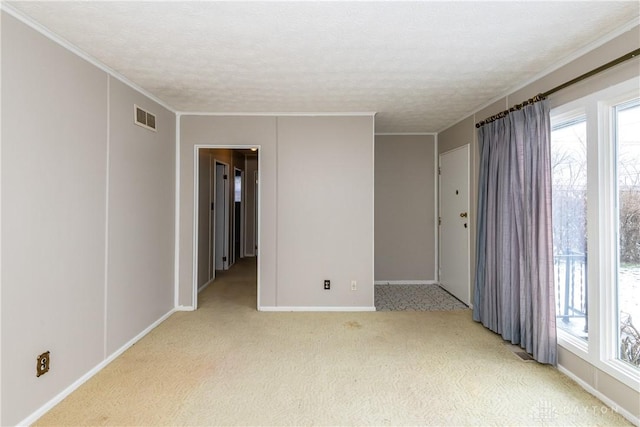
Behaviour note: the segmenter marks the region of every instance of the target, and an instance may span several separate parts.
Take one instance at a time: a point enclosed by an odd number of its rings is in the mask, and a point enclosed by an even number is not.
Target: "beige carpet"
[[[325,425],[564,425],[631,425],[555,369],[532,362],[521,361],[499,337],[472,321],[470,310],[434,312],[296,313],[260,313],[255,310],[255,262],[244,261],[222,276],[200,295],[201,308],[196,312],[176,313],[38,421],[42,425]]]

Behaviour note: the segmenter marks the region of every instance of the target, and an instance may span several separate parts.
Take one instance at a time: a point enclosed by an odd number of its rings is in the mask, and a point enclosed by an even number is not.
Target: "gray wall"
[[[260,147],[260,228],[259,299],[262,308],[315,306],[350,307],[373,307],[373,116],[292,117],[256,116],[209,116],[185,115],[180,117],[181,182],[180,195],[180,305],[192,305],[193,225],[193,162],[195,145],[245,146],[256,145]],[[332,291],[324,291],[321,284],[324,279],[332,279]],[[358,280],[358,291],[350,291],[350,280]]]
[[[373,307],[373,122],[372,117],[278,117],[278,137],[277,262],[277,302],[278,306]],[[331,279],[331,291],[323,290],[323,279]],[[359,290],[350,290],[351,280],[357,280]]]
[[[173,305],[174,163],[175,115],[111,78],[107,74],[2,12],[2,94],[1,225],[2,230],[1,313],[1,425],[12,425],[21,421],[62,391],[171,309]],[[157,114],[158,132],[154,133],[133,125],[133,102]],[[51,371],[39,379],[35,375],[36,355],[51,350]]]
[[[441,153],[470,142],[472,148],[471,183],[472,207],[470,220],[472,240],[472,275],[475,276],[475,240],[477,195],[478,159],[476,123],[527,99],[572,79],[588,71],[615,59],[638,48],[640,37],[640,27],[636,26],[631,30],[623,34],[518,90],[497,100],[488,106],[439,133],[438,137],[439,151]],[[559,363],[582,380],[636,416],[640,416],[640,394],[596,367],[574,355],[564,348],[559,346]],[[612,85],[629,79],[640,74],[640,59],[636,58],[552,95],[549,100],[552,107],[561,105]]]
[[[174,307],[174,288],[173,273],[174,269],[175,155],[175,115],[115,79],[110,78],[109,173],[108,239],[107,326],[107,354],[111,354]],[[133,124],[132,111],[134,103],[156,115],[157,133]]]
[[[436,144],[434,135],[376,135],[375,140],[375,281],[436,281],[436,231],[435,204],[436,200],[435,183]]]
[[[179,231],[180,235],[179,246],[179,280],[178,305],[188,307],[192,306],[193,296],[192,282],[193,278],[193,207],[194,153],[194,145],[244,146],[248,144],[260,146],[261,187],[263,208],[261,220],[261,257],[259,277],[267,283],[275,283],[276,225],[275,207],[276,199],[276,117],[235,116],[179,116],[180,136],[180,218]],[[275,285],[261,290],[261,303],[268,306],[275,306]]]

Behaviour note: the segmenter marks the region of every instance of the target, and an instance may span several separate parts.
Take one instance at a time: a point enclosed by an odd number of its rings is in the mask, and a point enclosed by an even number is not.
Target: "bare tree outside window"
[[[552,130],[551,146],[554,259],[554,270],[556,285],[556,304],[558,327],[583,340],[588,341],[587,226],[587,119],[583,116],[556,124]],[[637,326],[640,322],[640,99],[614,107],[615,159],[617,200],[616,209],[617,222],[616,226],[617,234],[611,237],[617,241],[617,263],[615,267],[616,309],[618,359],[640,368],[640,332]]]
[[[554,270],[556,286],[556,311],[558,319],[557,326],[583,340],[588,340],[587,237],[587,139],[586,118],[583,116],[554,126],[551,136],[553,239],[554,245]]]
[[[640,99],[634,100],[614,107],[615,119],[617,189],[618,205],[618,249],[617,282],[619,359],[640,368],[640,334],[636,325],[640,325]]]

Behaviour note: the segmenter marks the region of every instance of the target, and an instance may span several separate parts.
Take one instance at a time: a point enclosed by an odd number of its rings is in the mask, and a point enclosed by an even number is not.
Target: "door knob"
[[[460,213],[460,217],[462,218],[466,218],[468,216],[467,212],[462,212],[464,213]]]

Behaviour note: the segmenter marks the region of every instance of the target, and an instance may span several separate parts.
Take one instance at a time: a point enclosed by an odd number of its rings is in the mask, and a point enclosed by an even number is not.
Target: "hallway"
[[[257,257],[246,257],[244,258],[238,258],[234,264],[226,271],[216,270],[216,279],[198,294],[198,309],[228,309],[240,306],[256,310],[257,304]]]

